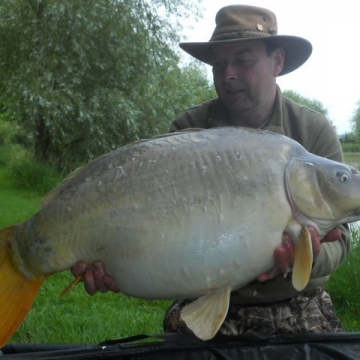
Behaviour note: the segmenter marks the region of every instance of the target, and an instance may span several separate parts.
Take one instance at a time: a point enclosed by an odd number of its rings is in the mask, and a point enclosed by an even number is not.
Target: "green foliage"
[[[156,134],[166,133],[169,129],[171,121],[175,119],[176,115],[188,108],[210,99],[216,97],[214,86],[209,83],[206,73],[205,65],[200,64],[193,62],[181,69],[177,67],[167,67],[163,70],[157,69],[161,75],[158,79],[158,84],[154,81],[153,85],[144,96],[144,101],[142,104],[143,111],[141,120],[139,121],[141,133]],[[155,100],[153,94],[157,94]]]
[[[0,169],[0,228],[21,222],[33,215],[37,210],[39,206],[39,195],[27,189],[20,189],[14,185],[11,175],[7,169],[1,166]]]
[[[23,156],[19,158],[12,160],[9,166],[9,170],[12,176],[14,183],[20,188],[28,189],[33,191],[39,194],[44,194],[52,189],[60,182],[62,178],[57,170],[53,167],[38,162],[27,154],[27,156]]]
[[[358,101],[356,105],[357,106],[350,121],[352,126],[352,131],[348,133],[344,134],[339,138],[344,152],[360,152],[360,101]]]
[[[358,265],[360,261],[360,233],[358,225],[354,224],[351,226],[352,232],[352,249],[344,263],[331,277],[326,286],[326,289],[330,294],[333,301],[337,316],[342,320],[346,331],[359,331],[360,325],[360,292],[359,269]]]
[[[353,142],[341,142],[341,144],[343,152],[360,152],[360,142],[355,143]]]
[[[9,138],[11,133],[11,126],[10,124],[0,120],[0,146],[6,145],[5,144]]]
[[[358,142],[360,142],[360,101],[358,101],[356,105],[356,108],[350,121],[351,121],[353,131],[352,136],[353,134],[353,138],[351,140]]]
[[[360,152],[345,152],[344,155],[344,162],[349,165],[354,167],[355,168],[360,170]]]
[[[350,133],[341,134],[343,135],[339,136],[339,139],[342,144],[349,143],[355,143],[357,142],[357,138],[354,132],[348,132]]]
[[[0,146],[11,144],[17,144],[21,145],[26,148],[30,148],[32,142],[32,138],[25,131],[22,127],[13,122],[3,120],[3,119],[0,115]]]
[[[326,116],[328,115],[328,111],[321,102],[315,99],[309,99],[299,94],[292,90],[285,90],[287,91],[283,91],[283,95],[296,102],[320,113]]]
[[[53,162],[60,168],[71,169],[83,162],[135,139],[149,137],[168,128],[180,105],[184,108],[188,106],[189,97],[180,92],[185,88],[178,65],[177,51],[173,50],[178,42],[179,23],[173,19],[193,18],[197,15],[198,3],[185,0],[129,0],[125,1],[103,0],[47,0],[9,0],[0,4],[0,103],[6,104],[6,110],[11,116],[11,120],[20,124],[33,140],[35,158],[42,162]]]

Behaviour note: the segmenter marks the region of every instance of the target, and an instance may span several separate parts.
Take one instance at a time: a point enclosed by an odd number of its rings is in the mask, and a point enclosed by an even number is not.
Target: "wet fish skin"
[[[286,207],[284,219],[275,221],[278,217],[272,211],[266,216],[276,230],[272,247],[278,244],[283,230],[291,217],[291,213],[283,186],[284,161],[266,172],[264,177],[262,168],[255,171],[254,164],[259,164],[258,154],[245,154],[236,148],[234,136],[221,141],[217,132],[197,132],[152,140],[122,149],[97,160],[55,190],[55,196],[38,214],[18,229],[18,243],[26,266],[32,274],[39,267],[39,276],[67,269],[80,259],[90,263],[99,259],[105,263],[108,270],[124,293],[147,298],[180,298],[185,296],[198,297],[211,288],[220,286],[228,282],[228,274],[239,269],[251,273],[251,279],[257,273],[272,266],[272,259],[267,260],[267,264],[246,264],[247,270],[242,268],[242,253],[228,257],[228,247],[238,248],[239,238],[244,237],[243,246],[253,250],[247,236],[257,226],[258,218],[264,207],[264,198],[242,208],[238,202],[265,191],[271,193],[282,191],[282,195],[270,200],[274,208]],[[221,255],[224,259],[218,270],[211,269]],[[180,260],[175,275],[167,272]],[[115,180],[119,167],[124,174],[120,181]],[[202,273],[197,279],[199,265],[207,274],[204,280]],[[249,176],[243,173],[244,168],[252,168]],[[238,279],[234,279],[230,287],[239,286]],[[268,254],[268,248],[260,254],[264,259]],[[214,140],[219,149],[212,148]],[[254,176],[265,178],[253,181]],[[262,165],[269,160],[266,155]],[[181,151],[182,159],[177,155]],[[250,282],[249,277],[243,283]]]

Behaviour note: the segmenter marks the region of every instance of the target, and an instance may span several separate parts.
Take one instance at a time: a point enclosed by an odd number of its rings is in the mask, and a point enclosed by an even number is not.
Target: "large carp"
[[[274,267],[273,250],[281,244],[283,231],[289,231],[297,247],[293,277],[294,288],[302,290],[308,281],[312,263],[311,240],[306,226],[313,226],[321,237],[338,224],[360,220],[360,176],[358,171],[349,166],[313,155],[296,142],[284,136],[267,131],[231,127],[178,133],[135,143],[102,156],[73,173],[43,199],[40,212],[25,222],[0,231],[0,346],[4,345],[16,330],[30,309],[39,288],[47,276],[68,269],[80,260],[90,263],[101,261],[124,294],[149,299],[166,299],[199,298],[182,310],[181,317],[199,338],[207,340],[214,336],[225,318],[228,308],[230,291],[243,286]]]

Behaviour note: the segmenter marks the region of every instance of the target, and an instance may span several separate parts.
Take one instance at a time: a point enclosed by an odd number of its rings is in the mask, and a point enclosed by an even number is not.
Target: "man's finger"
[[[70,269],[73,275],[73,276],[77,277],[84,274],[86,270],[87,266],[85,262],[80,261],[73,265]]]
[[[280,272],[281,271],[277,268],[274,268],[274,269],[268,272],[264,273],[257,277],[257,279],[259,282],[263,282],[271,279],[278,275]]]
[[[289,271],[289,267],[287,250],[282,246],[277,248],[276,247],[274,254],[276,268],[279,270],[279,273],[286,273]]]
[[[313,254],[313,258],[316,258],[318,255],[321,249],[321,243],[318,235],[316,230],[312,227],[308,227],[309,233],[310,231],[312,246]]]
[[[95,262],[93,265],[93,269],[94,279],[95,285],[98,291],[102,293],[106,292],[108,290],[103,280],[103,279],[105,275],[105,270],[104,265],[100,262]]]
[[[335,228],[333,229],[325,235],[325,237],[320,241],[323,242],[331,242],[339,240],[342,238],[342,233],[339,229]]]
[[[117,293],[115,292],[120,292],[120,289],[116,286],[114,281],[112,277],[107,275],[105,275],[103,279],[103,281],[106,286],[108,290]]]
[[[97,291],[97,287],[96,289],[94,278],[93,267],[94,266],[90,265],[86,268],[86,271],[84,277],[84,281],[86,292],[90,295],[94,295]]]
[[[283,273],[285,273],[289,272],[292,268],[294,264],[295,254],[295,246],[289,234],[288,233],[284,233],[282,237],[282,247],[284,250],[286,255],[286,259],[278,259],[283,261],[282,270],[283,268]],[[278,267],[282,264],[280,264],[276,263]],[[275,255],[276,257],[276,252]]]

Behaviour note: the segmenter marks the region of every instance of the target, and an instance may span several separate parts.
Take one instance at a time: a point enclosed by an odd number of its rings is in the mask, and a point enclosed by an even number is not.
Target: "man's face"
[[[273,103],[276,90],[276,77],[282,70],[284,58],[284,53],[282,49],[277,49],[268,56],[264,43],[261,41],[250,41],[242,43],[225,45],[217,45],[212,48],[213,72],[215,88],[221,101],[230,112],[235,113],[250,113],[254,110],[257,114],[264,108],[269,108]]]

